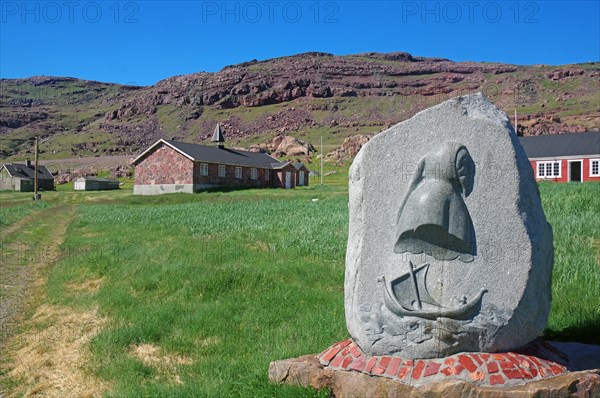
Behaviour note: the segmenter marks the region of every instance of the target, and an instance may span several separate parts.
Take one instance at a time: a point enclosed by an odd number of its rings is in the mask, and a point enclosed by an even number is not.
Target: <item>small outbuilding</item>
[[[310,170],[302,163],[292,163],[294,167],[296,170],[295,177],[296,175],[296,186],[308,186],[309,184],[309,178]]]
[[[28,160],[25,164],[15,163],[10,163],[4,164],[0,170],[0,190],[8,190],[24,192],[34,192],[35,172],[35,166]],[[38,186],[38,190],[54,190],[54,178],[50,171],[44,166],[38,164],[37,172]]]
[[[84,177],[80,177],[74,181],[74,190],[89,191],[108,190],[119,189],[120,183],[117,179],[108,178]]]
[[[561,134],[520,137],[520,141],[529,159],[537,181],[574,182],[600,181],[600,132],[586,132],[585,133]]]

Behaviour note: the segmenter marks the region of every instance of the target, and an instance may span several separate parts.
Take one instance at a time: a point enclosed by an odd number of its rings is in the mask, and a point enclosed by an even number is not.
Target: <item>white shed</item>
[[[74,190],[90,191],[99,190],[105,190],[118,189],[120,185],[119,181],[115,179],[109,178],[82,177],[81,177],[74,181]]]

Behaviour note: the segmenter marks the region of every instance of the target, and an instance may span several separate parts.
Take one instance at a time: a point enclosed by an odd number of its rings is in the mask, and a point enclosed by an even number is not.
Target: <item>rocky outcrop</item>
[[[134,173],[134,168],[130,165],[118,165],[110,168],[109,172],[110,172],[111,177],[115,178],[119,178],[132,177]]]
[[[269,150],[273,152],[277,152],[285,154],[287,156],[307,156],[315,152],[315,148],[311,144],[301,140],[295,138],[291,136],[277,135],[268,147]]]
[[[141,97],[141,99],[129,101],[117,109],[107,113],[105,116],[105,121],[109,121],[119,119],[129,118],[139,115],[151,116],[155,114],[157,110],[156,106],[161,104],[161,100],[156,100],[156,97],[152,96],[148,97]]]
[[[48,118],[48,114],[44,112],[37,112],[29,110],[25,112],[16,112],[1,118],[0,119],[0,129],[4,127],[11,129],[15,129],[26,125],[30,123],[38,121],[42,121]],[[30,107],[32,102],[29,102],[25,107]]]
[[[65,184],[74,180],[79,177],[71,173],[61,173],[55,178],[56,182],[57,185],[61,185]]]
[[[133,168],[131,164],[133,157],[126,155],[118,156],[105,156],[83,157],[76,157],[68,159],[56,159],[43,161],[55,177],[55,180],[58,185],[70,182],[82,176],[97,176],[100,172],[102,177],[106,177],[105,172],[108,172],[110,177],[117,178],[133,176]]]
[[[271,141],[267,143],[259,144],[254,145],[247,149],[252,152],[258,152],[269,153],[276,158],[287,156],[296,157],[305,157],[307,158],[315,152],[315,148],[311,143],[303,141],[291,136],[279,134]]]
[[[330,152],[325,156],[328,158],[338,160],[354,158],[361,148],[372,138],[373,138],[374,134],[360,134],[358,135],[354,135],[346,138],[341,145]]]
[[[598,126],[600,117],[595,106],[595,83],[600,76],[600,66],[593,63],[573,66],[518,66],[494,63],[454,62],[447,59],[418,57],[404,52],[384,53],[366,53],[341,56],[315,52],[228,66],[215,73],[198,73],[168,78],[148,87],[111,84],[70,78],[41,76],[25,79],[1,79],[0,108],[0,135],[10,133],[11,145],[0,145],[0,156],[26,155],[32,146],[31,131],[42,137],[82,133],[94,136],[97,153],[86,146],[88,140],[66,140],[56,151],[68,156],[102,155],[137,152],[159,138],[201,142],[209,137],[217,122],[222,123],[228,140],[245,140],[254,134],[297,135],[310,129],[327,129],[327,135],[346,137],[351,134],[380,131],[412,116],[423,109],[454,96],[482,91],[508,113],[525,106],[531,114],[541,111],[544,116],[559,112],[563,118],[560,122],[525,123],[518,128],[522,135],[580,131]],[[78,121],[74,123],[72,115],[76,106]]]
[[[571,68],[573,69],[561,69],[554,71],[547,76],[552,80],[559,81],[567,77],[571,77],[581,75],[585,74],[583,73],[585,72],[581,69]]]
[[[471,62],[456,63],[446,59],[415,57],[407,53],[400,52],[387,54],[367,53],[341,57],[323,53],[308,53],[262,61],[256,61],[226,67],[216,73],[200,73],[173,77],[160,81],[143,95],[106,114],[106,121],[138,115],[152,115],[157,105],[198,106],[213,106],[223,109],[242,107],[255,107],[288,102],[301,97],[322,98],[367,95],[390,95],[400,95],[413,94],[412,89],[407,92],[406,88],[423,87],[424,96],[452,92],[450,86],[477,72],[498,74],[514,72],[519,68],[512,65],[482,64]],[[439,83],[428,85],[429,76],[421,82],[411,81],[406,85],[393,81],[381,81],[382,77],[423,76],[438,73],[448,74]]]
[[[537,112],[537,113],[518,116],[518,132],[522,135],[539,135],[550,134],[573,133],[585,132],[589,129],[582,125],[571,124],[563,122],[560,116],[554,113],[545,113]],[[594,120],[590,117],[590,121]]]

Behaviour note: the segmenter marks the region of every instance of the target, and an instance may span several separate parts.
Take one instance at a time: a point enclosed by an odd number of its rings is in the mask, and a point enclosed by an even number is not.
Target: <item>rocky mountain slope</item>
[[[0,158],[24,158],[31,154],[33,137],[42,136],[41,154],[46,158],[135,154],[160,137],[202,143],[208,140],[216,123],[221,123],[230,146],[268,146],[277,135],[291,135],[315,146],[318,153],[322,136],[324,153],[334,149],[350,136],[358,134],[374,134],[428,107],[454,96],[481,91],[512,117],[516,108],[518,115],[518,130],[522,135],[585,131],[600,128],[600,62],[562,66],[521,66],[492,63],[454,62],[446,59],[417,57],[406,53],[370,53],[342,56],[320,53],[307,53],[298,55],[228,66],[216,73],[198,73],[168,78],[148,87],[126,86],[61,77],[35,77],[27,79],[1,79],[0,84]]]

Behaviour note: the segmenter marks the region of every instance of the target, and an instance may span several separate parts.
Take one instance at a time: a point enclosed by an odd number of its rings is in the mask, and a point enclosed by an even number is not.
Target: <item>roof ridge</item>
[[[576,156],[596,156],[600,155],[600,132],[592,131],[587,132],[559,134],[548,134],[544,135],[519,137],[519,141],[530,159],[551,157]]]
[[[211,163],[272,169],[277,165],[287,164],[263,152],[257,152],[245,150],[206,145],[197,143],[177,141],[173,140],[159,139],[134,159],[131,163],[136,164],[148,154],[154,151],[161,143],[170,147],[184,156],[193,161],[197,161]]]

